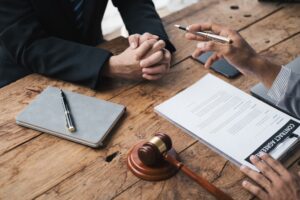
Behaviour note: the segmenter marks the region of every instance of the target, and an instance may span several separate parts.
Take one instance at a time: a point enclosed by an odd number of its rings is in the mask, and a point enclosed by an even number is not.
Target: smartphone
[[[212,70],[216,71],[216,72],[221,74],[228,78],[234,78],[241,74],[235,67],[230,64],[224,59],[219,59],[218,61],[214,62],[212,66],[211,67]],[[214,52],[206,52],[199,56],[196,60],[200,62],[202,64],[204,64],[207,60],[213,53]]]

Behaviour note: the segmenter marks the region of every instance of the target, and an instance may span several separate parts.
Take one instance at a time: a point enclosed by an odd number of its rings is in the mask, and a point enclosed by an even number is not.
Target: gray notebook
[[[286,111],[281,109],[275,105],[275,101],[270,97],[268,95],[268,89],[261,83],[259,83],[250,89],[252,90],[250,91],[253,96],[278,109],[288,114],[291,114]],[[293,72],[300,73],[300,56],[298,57],[286,65],[286,67],[290,68]]]
[[[105,138],[125,111],[125,106],[117,104],[67,91],[64,91],[69,104],[76,130],[76,131],[72,133],[67,130],[65,117],[60,94],[60,89],[52,87],[48,87],[28,106],[16,117],[16,123],[20,125],[57,136],[79,143],[93,147],[97,147],[102,146]]]

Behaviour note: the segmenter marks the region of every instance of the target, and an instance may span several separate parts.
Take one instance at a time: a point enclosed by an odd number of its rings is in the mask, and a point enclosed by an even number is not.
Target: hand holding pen
[[[233,52],[236,48],[234,47],[240,48],[241,40],[238,39],[237,33],[227,28],[220,25],[209,23],[202,23],[198,24],[192,24],[186,28],[190,31],[184,35],[188,40],[194,40],[199,41],[196,48],[192,54],[193,58],[197,58],[202,54],[209,51],[213,51],[214,53],[207,60],[204,66],[206,68],[211,68],[212,64],[221,58],[225,58],[228,62],[234,66],[235,66],[235,63],[231,63],[238,57]],[[209,31],[221,36],[228,38],[232,42],[216,42],[215,40],[211,40],[205,37],[198,35],[192,33],[198,31]],[[230,59],[226,59],[227,57]]]
[[[195,59],[203,53],[210,51],[214,52],[211,57],[207,60],[204,66],[205,68],[209,68],[216,61],[221,58],[223,58],[228,61],[231,65],[235,66],[240,72],[247,76],[251,76],[258,79],[260,81],[267,87],[270,87],[278,74],[281,68],[281,66],[275,64],[270,62],[255,52],[255,51],[242,37],[238,32],[221,25],[210,23],[201,23],[188,26],[189,32],[185,34],[185,37],[190,40],[194,40],[199,41],[195,50],[192,55]],[[229,38],[233,41],[230,43],[224,43],[218,42],[214,40],[210,40],[207,38],[194,33],[198,31],[208,31],[223,37]]]
[[[222,43],[226,43],[231,44],[232,42],[232,40],[230,38],[215,34],[216,33],[202,31],[196,30],[192,30],[192,28],[190,27],[185,27],[175,24],[177,25],[173,25],[176,27],[189,33],[192,33],[194,35],[202,37],[200,38],[205,38],[205,39],[214,41]]]
[[[202,54],[209,51],[213,51],[214,52],[205,64],[205,68],[209,68],[216,61],[221,58],[226,59],[229,63],[237,68],[241,72],[246,75],[252,75],[257,74],[256,63],[260,58],[260,57],[245,40],[241,37],[239,33],[224,26],[212,23],[201,23],[197,24],[193,24],[187,27],[188,31],[184,36],[189,40],[194,40],[199,41],[195,50],[192,55],[195,58],[199,57]],[[215,34],[229,39],[233,42],[230,43],[226,42],[219,42],[214,40],[210,40],[207,38],[194,33],[199,31],[210,32]]]
[[[209,57],[204,66],[206,68],[210,68],[214,62],[221,58],[225,58],[228,62],[235,66],[235,63],[230,61],[234,61],[236,57],[235,53],[231,53],[236,49],[243,48],[242,46],[249,46],[251,48],[249,45],[244,45],[246,42],[234,31],[220,25],[215,24],[211,23],[201,23],[197,24],[193,24],[186,27],[186,28],[179,25],[174,26],[186,31],[185,37],[189,40],[201,41],[197,44],[197,48],[193,51],[192,57],[196,59],[202,54],[209,51],[215,52]]]

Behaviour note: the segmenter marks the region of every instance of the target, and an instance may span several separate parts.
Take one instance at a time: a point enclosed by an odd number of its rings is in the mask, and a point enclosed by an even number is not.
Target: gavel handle
[[[182,163],[177,160],[171,156],[167,154],[165,155],[164,156],[165,160],[167,161],[176,167],[183,172],[189,177],[192,179],[209,192],[218,199],[223,200],[233,200],[231,197],[215,186],[202,177],[198,175],[191,170]]]

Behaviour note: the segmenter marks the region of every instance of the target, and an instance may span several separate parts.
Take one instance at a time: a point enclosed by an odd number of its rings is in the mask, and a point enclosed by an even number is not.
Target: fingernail
[[[146,73],[147,70],[144,68],[142,70],[143,73]]]
[[[242,170],[246,169],[246,166],[245,165],[241,165],[240,168],[240,170]]]
[[[188,30],[189,32],[190,26],[189,24],[186,28],[186,30]]]
[[[243,181],[242,184],[244,186],[245,186],[249,183],[247,181]]]
[[[144,62],[142,60],[140,63],[140,67],[144,67]]]
[[[264,152],[260,152],[259,155],[259,157],[262,157],[268,155]]]
[[[250,158],[250,160],[254,160],[254,161],[258,160],[257,156],[256,155],[252,155]]]
[[[137,43],[133,42],[130,44],[131,48],[136,48],[136,44]]]
[[[201,48],[200,49],[205,47],[205,43],[201,42],[197,43],[197,48]]]

